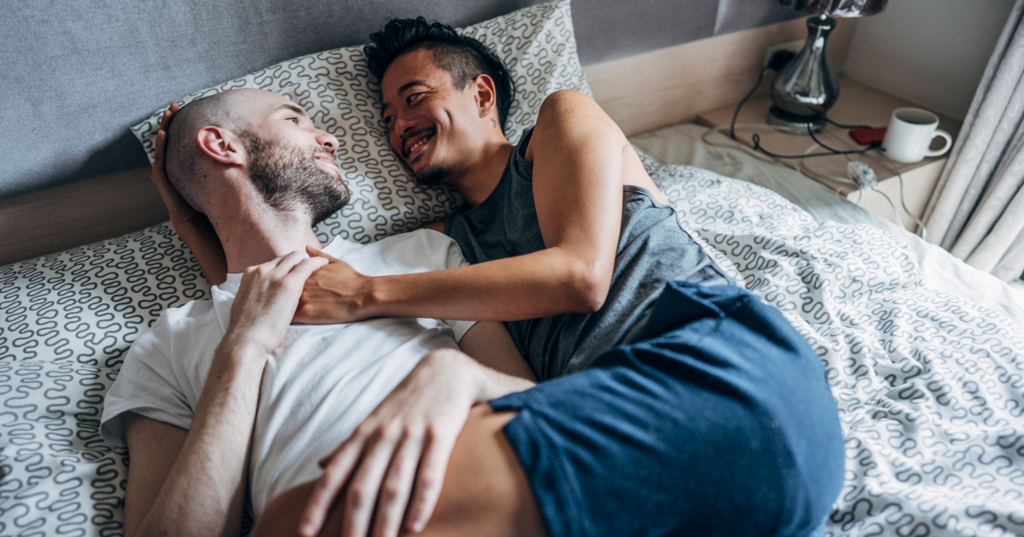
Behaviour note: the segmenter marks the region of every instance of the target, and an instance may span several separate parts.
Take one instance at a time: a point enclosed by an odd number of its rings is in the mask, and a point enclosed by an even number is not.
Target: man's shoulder
[[[542,129],[550,124],[571,124],[578,114],[589,109],[601,110],[599,105],[591,98],[585,94],[576,90],[562,89],[545,96],[534,127]]]
[[[576,90],[559,90],[547,96],[543,101],[533,128],[535,135],[546,135],[552,141],[558,141],[572,133],[583,133],[588,139],[595,135],[609,133],[624,137],[619,127],[592,98]],[[558,143],[547,143],[542,147],[558,151]]]
[[[178,323],[190,322],[196,319],[202,319],[211,316],[216,316],[216,310],[213,298],[205,299],[193,300],[179,306],[169,308],[161,314],[161,318],[166,318],[168,322],[177,324]],[[224,292],[215,287],[210,292],[215,295]]]
[[[180,306],[169,308],[162,313],[153,324],[150,329],[140,336],[133,347],[143,347],[156,344],[163,345],[182,337],[188,337],[197,333],[219,329],[220,325],[217,318],[217,312],[213,300],[208,299],[194,300]]]

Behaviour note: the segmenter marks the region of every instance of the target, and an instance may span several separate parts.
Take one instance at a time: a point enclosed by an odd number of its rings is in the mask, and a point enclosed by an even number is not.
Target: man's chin
[[[425,186],[436,186],[445,182],[450,172],[447,168],[441,167],[433,167],[431,168],[425,168],[414,172],[413,175],[418,184]]]

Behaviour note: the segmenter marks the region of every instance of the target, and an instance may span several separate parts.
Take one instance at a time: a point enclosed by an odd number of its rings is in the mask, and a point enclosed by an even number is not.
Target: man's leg
[[[514,412],[495,413],[488,405],[479,405],[473,408],[451,456],[442,491],[433,515],[421,536],[443,535],[448,536],[546,536],[543,521],[523,470],[501,429],[515,416]],[[291,489],[277,496],[268,504],[253,533],[253,537],[296,535],[300,516],[313,487],[312,482]],[[335,537],[340,534],[342,510],[335,504],[320,535]]]
[[[657,302],[636,343],[610,349],[595,360],[591,368],[490,402],[494,410],[519,412],[503,429],[531,484],[548,531],[554,537],[585,537],[595,535],[674,537],[680,535],[766,537],[810,537],[825,520],[843,483],[844,449],[837,411],[819,358],[779,311],[738,287],[723,285],[706,287],[671,281]]]

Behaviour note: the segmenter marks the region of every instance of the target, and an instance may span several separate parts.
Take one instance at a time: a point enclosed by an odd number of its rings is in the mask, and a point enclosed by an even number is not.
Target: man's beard
[[[279,210],[293,210],[305,208],[310,216],[313,225],[318,224],[345,206],[349,202],[350,193],[341,178],[321,168],[313,157],[317,149],[296,147],[273,142],[248,133],[243,133],[242,137],[250,159],[249,168],[250,178],[268,205]]]
[[[450,174],[450,170],[444,166],[434,166],[436,167],[424,168],[413,173],[414,177],[418,184],[426,186],[436,186],[444,182]]]
[[[442,164],[412,172],[415,179],[419,184],[426,186],[435,186],[444,182],[450,174],[450,169]],[[403,142],[409,138],[424,135],[436,137],[437,133],[437,128],[432,126],[418,130],[403,136]],[[411,164],[408,160],[409,154],[409,149],[404,148],[398,152],[406,162],[411,171]]]

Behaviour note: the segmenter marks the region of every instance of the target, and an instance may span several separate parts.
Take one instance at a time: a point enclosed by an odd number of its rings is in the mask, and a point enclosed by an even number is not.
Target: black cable
[[[868,149],[849,151],[835,151],[827,153],[816,153],[804,155],[788,156],[775,154],[764,149],[760,144],[760,138],[758,134],[754,132],[752,139],[754,144],[753,148],[756,152],[758,150],[774,158],[781,159],[798,159],[823,156],[828,156],[854,154],[863,154],[870,151],[881,149],[880,145],[867,148]]]
[[[734,129],[740,110],[742,107],[758,89],[763,79],[765,73],[772,68],[768,65],[765,65],[760,71],[757,80],[755,84],[744,98],[740,102],[734,112],[730,126],[730,137],[734,140],[736,140]]]
[[[835,149],[830,147],[826,145],[821,141],[814,135],[813,128],[808,124],[807,129],[808,133],[812,140],[814,141],[825,150],[830,151],[834,153],[840,153],[840,150]]]

